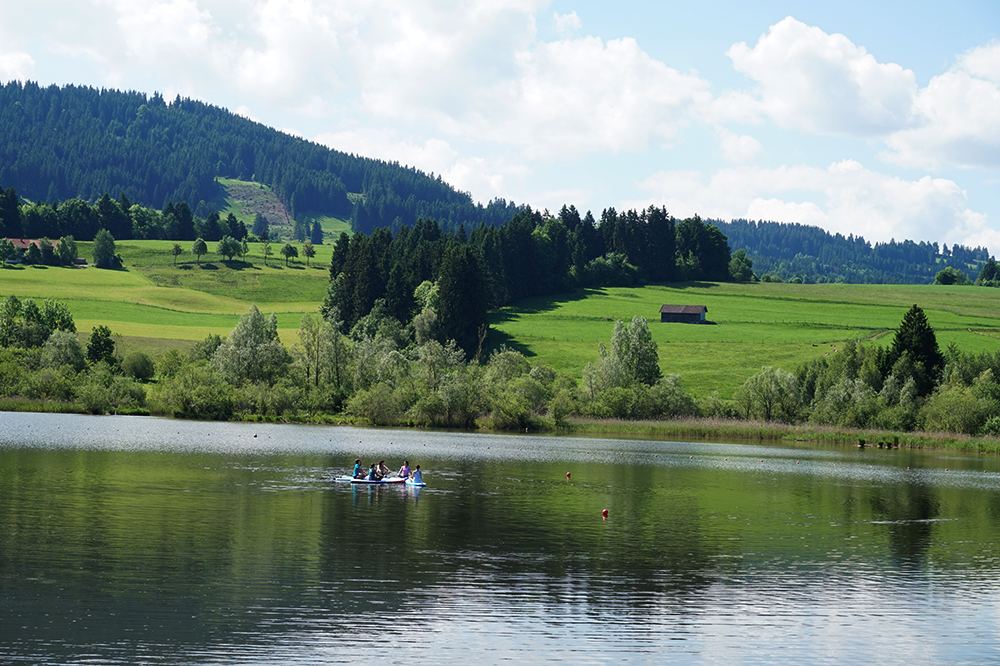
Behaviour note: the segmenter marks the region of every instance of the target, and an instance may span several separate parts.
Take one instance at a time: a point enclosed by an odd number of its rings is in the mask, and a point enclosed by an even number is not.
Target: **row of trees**
[[[463,226],[455,233],[446,233],[435,221],[423,219],[412,229],[403,226],[395,236],[384,227],[369,235],[343,233],[334,245],[330,269],[330,286],[321,312],[327,314],[334,308],[349,328],[378,306],[398,321],[408,321],[419,315],[430,336],[442,342],[453,338],[469,357],[475,356],[483,343],[487,312],[525,298],[569,292],[583,286],[631,286],[651,280],[700,279],[725,280],[752,279],[752,263],[744,252],[731,255],[725,236],[698,217],[677,221],[663,207],[617,214],[612,208],[605,211],[599,226],[588,212],[582,219],[574,207],[564,207],[557,218],[528,208],[498,228],[480,224],[468,236]],[[414,296],[424,282],[433,289],[433,300]]]
[[[846,343],[838,352],[790,371],[768,366],[749,378],[729,401],[713,395],[699,401],[685,392],[677,376],[661,377],[657,347],[643,318],[616,322],[610,342],[599,346],[596,359],[582,370],[582,380],[529,361],[519,353],[503,346],[476,363],[452,340],[443,343],[427,335],[426,311],[403,324],[379,306],[348,329],[334,307],[324,316],[309,313],[301,319],[297,343],[287,350],[278,337],[276,318],[251,307],[227,338],[211,335],[186,353],[172,349],[154,362],[143,352],[120,355],[110,329],[96,326],[85,346],[77,337],[71,317],[63,304],[8,298],[0,306],[0,395],[77,402],[92,411],[148,410],[183,417],[218,419],[272,417],[340,412],[377,424],[401,423],[470,427],[476,424],[509,429],[533,428],[544,422],[557,425],[573,414],[603,418],[653,419],[700,415],[905,431],[919,429],[1000,436],[1000,353],[966,354],[953,347],[942,353],[922,311],[916,305],[905,314],[891,346],[886,348]],[[434,289],[421,284],[416,297],[431,305]]]
[[[1000,353],[967,354],[953,346],[942,353],[923,312],[915,305],[905,315],[890,347],[864,346],[849,342],[835,353],[791,371],[768,367],[748,379],[734,397],[730,414],[739,418],[783,421],[791,423],[806,422],[856,428],[877,428],[901,431],[918,429],[1000,436]]]
[[[101,229],[106,230],[119,240],[142,239],[192,240],[202,238],[211,241],[219,241],[226,235],[240,241],[248,236],[247,226],[230,212],[224,219],[218,212],[211,212],[203,219],[195,216],[186,202],[175,203],[168,201],[162,212],[131,202],[124,194],[116,201],[106,193],[92,205],[81,199],[72,199],[62,202],[23,204],[15,188],[0,191],[0,236],[12,238],[55,238],[71,236],[78,240],[91,241]]]
[[[742,248],[753,258],[761,277],[770,280],[789,281],[795,278],[808,283],[828,282],[891,284],[927,284],[933,282],[937,273],[944,268],[974,276],[991,257],[986,247],[971,248],[958,244],[950,247],[933,242],[895,241],[874,244],[859,236],[831,233],[818,227],[799,224],[738,219],[729,222],[713,221],[728,238],[733,247]]]
[[[14,396],[46,401],[75,402],[94,413],[117,412],[132,412],[145,409],[146,392],[143,384],[154,377],[155,367],[153,360],[142,351],[133,352],[122,357],[117,353],[115,337],[106,326],[95,326],[86,344],[81,343],[71,314],[64,304],[51,300],[39,304],[32,299],[21,300],[9,295],[0,305],[0,396]]]

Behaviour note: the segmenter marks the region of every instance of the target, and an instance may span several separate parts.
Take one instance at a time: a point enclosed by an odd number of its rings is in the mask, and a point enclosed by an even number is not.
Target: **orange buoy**
[[[602,518],[605,520],[607,520],[608,515],[608,511],[606,508],[602,510]]]

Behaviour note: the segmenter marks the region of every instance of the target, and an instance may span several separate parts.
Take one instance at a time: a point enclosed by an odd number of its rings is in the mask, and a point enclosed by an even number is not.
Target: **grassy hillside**
[[[680,374],[686,387],[700,397],[716,391],[728,398],[746,378],[767,364],[791,369],[808,360],[837,353],[845,341],[856,340],[887,344],[906,310],[916,302],[925,311],[943,349],[953,342],[966,352],[994,351],[1000,348],[1000,308],[996,307],[997,290],[971,287],[859,285],[825,285],[689,283],[633,289],[615,288],[582,291],[563,297],[527,300],[492,315],[491,345],[507,344],[536,359],[578,377],[585,365],[598,357],[598,343],[609,341],[616,318],[646,317],[659,348],[662,372]],[[197,261],[188,242],[181,244],[185,251],[174,266],[170,241],[123,241],[116,246],[127,268],[122,271],[75,268],[18,267],[0,269],[0,298],[12,293],[21,297],[56,298],[68,303],[82,334],[103,323],[127,339],[129,346],[157,352],[171,346],[187,346],[211,333],[227,335],[252,303],[277,314],[280,334],[285,345],[293,345],[302,313],[317,311],[327,287],[331,245],[316,246],[317,255],[307,267],[303,256],[286,267],[284,259],[275,254],[264,264],[261,245],[253,244],[246,261],[225,262],[212,252]],[[707,305],[711,325],[659,324],[658,309],[663,303]],[[89,244],[81,243],[81,255],[89,254]]]
[[[220,192],[208,203],[224,217],[231,213],[238,219],[245,223],[248,229],[252,228],[257,213],[266,217],[274,230],[287,237],[292,233],[291,215],[271,188],[261,183],[225,178],[216,178]],[[351,233],[349,221],[314,211],[303,211],[300,216],[310,229],[313,221],[318,220],[323,231],[327,243],[331,243],[343,232]]]
[[[966,352],[994,351],[1000,348],[1000,318],[994,290],[970,287],[855,285],[725,284],[697,283],[672,286],[649,286],[638,289],[613,288],[593,290],[562,298],[534,299],[497,313],[490,319],[498,334],[494,338],[578,377],[582,367],[598,357],[598,343],[609,341],[616,318],[646,317],[659,348],[661,370],[666,374],[679,373],[685,386],[699,397],[717,391],[726,398],[751,374],[767,364],[792,369],[806,361],[836,352],[848,339],[888,344],[905,311],[915,303],[924,309],[943,349],[953,342]],[[658,311],[662,304],[706,304],[711,325],[660,324]]]
[[[106,324],[116,333],[131,338],[148,339],[148,345],[134,339],[131,345],[156,350],[171,346],[185,346],[212,333],[228,335],[241,315],[255,302],[264,312],[277,314],[281,338],[287,346],[297,341],[296,333],[302,313],[316,311],[325,294],[332,248],[328,245],[316,246],[317,255],[307,267],[303,256],[285,266],[284,258],[272,255],[264,265],[261,245],[253,243],[246,262],[235,261],[228,263],[212,252],[202,256],[200,265],[191,251],[191,243],[180,243],[185,251],[174,266],[170,251],[173,241],[123,241],[116,248],[127,270],[109,271],[93,268],[24,266],[0,268],[0,298],[13,293],[20,297],[55,298],[68,303],[80,332],[89,332],[95,325]],[[90,243],[79,243],[81,255],[88,256]],[[281,245],[271,244],[276,253]],[[209,243],[209,249],[214,250],[215,243]]]

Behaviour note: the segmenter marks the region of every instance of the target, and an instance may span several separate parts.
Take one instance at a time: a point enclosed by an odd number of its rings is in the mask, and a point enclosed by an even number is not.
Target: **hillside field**
[[[282,244],[271,244],[275,254],[264,263],[262,244],[252,244],[245,262],[237,259],[230,263],[213,253],[217,243],[207,242],[210,252],[198,260],[191,252],[192,242],[181,242],[184,253],[175,260],[169,253],[174,241],[121,241],[115,244],[126,270],[101,270],[96,268],[25,266],[0,268],[0,299],[12,293],[19,297],[54,298],[68,303],[81,334],[88,334],[95,325],[104,324],[125,338],[130,348],[145,348],[154,352],[171,347],[186,347],[212,333],[226,336],[254,302],[266,314],[277,313],[280,337],[288,347],[297,341],[296,333],[302,313],[317,311],[327,289],[332,245],[315,245],[317,253],[308,266],[302,256],[288,263],[277,253]],[[80,242],[79,251],[84,258],[90,255],[90,243]]]
[[[598,358],[598,343],[610,341],[615,319],[630,320],[633,315],[645,316],[658,347],[663,374],[680,374],[684,386],[698,397],[716,392],[729,398],[748,376],[768,365],[792,370],[804,362],[836,352],[848,340],[889,344],[905,312],[915,303],[924,310],[943,350],[952,342],[968,353],[1000,350],[1000,291],[978,287],[950,287],[927,285],[829,285],[692,283],[667,286],[589,290],[561,298],[531,299],[492,315],[493,342],[501,342],[579,377],[583,367]],[[659,308],[664,304],[706,305],[709,325],[659,323]]]
[[[1000,291],[985,288],[923,285],[825,285],[688,283],[668,286],[590,289],[559,297],[527,300],[492,314],[490,346],[506,345],[579,378],[585,365],[597,359],[599,342],[609,342],[615,319],[630,320],[635,314],[646,318],[659,348],[663,374],[680,374],[684,386],[698,397],[717,392],[726,399],[749,376],[767,364],[791,370],[803,362],[837,352],[848,339],[887,345],[907,309],[915,303],[924,309],[943,350],[952,342],[968,353],[1000,350]],[[295,343],[302,313],[317,311],[327,289],[331,244],[316,246],[317,254],[308,267],[301,256],[286,267],[284,258],[276,254],[264,264],[261,245],[253,244],[246,261],[226,262],[214,254],[215,242],[198,263],[187,241],[175,267],[169,251],[173,241],[123,241],[116,244],[127,270],[109,271],[94,268],[10,267],[0,269],[0,297],[58,298],[70,307],[82,337],[100,323],[122,336],[124,345],[157,353],[171,347],[186,347],[212,333],[226,336],[253,302],[266,314],[276,312],[281,339],[288,347]],[[707,305],[710,325],[660,324],[658,311],[662,304]],[[89,256],[89,243],[80,243],[81,256]]]
[[[220,177],[215,179],[218,185],[218,194],[209,202],[224,218],[231,213],[251,230],[257,213],[264,215],[276,231],[287,237],[291,234],[290,214],[270,188],[262,183]],[[345,220],[314,211],[305,211],[302,220],[310,227],[315,220],[319,221],[324,233],[325,243],[332,243],[343,232],[351,233],[350,223]]]

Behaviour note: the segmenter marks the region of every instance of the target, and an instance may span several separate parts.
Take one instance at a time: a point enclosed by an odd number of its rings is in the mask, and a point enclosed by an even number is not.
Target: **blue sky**
[[[675,2],[625,3],[524,0],[441,2],[411,0],[92,0],[76,2],[0,0],[0,78],[132,89],[200,99],[333,148],[410,164],[439,175],[484,202],[496,196],[556,211],[564,202],[588,210],[666,205],[673,215],[798,221],[878,241],[906,239],[1000,247],[1000,3],[993,1],[911,2]]]

